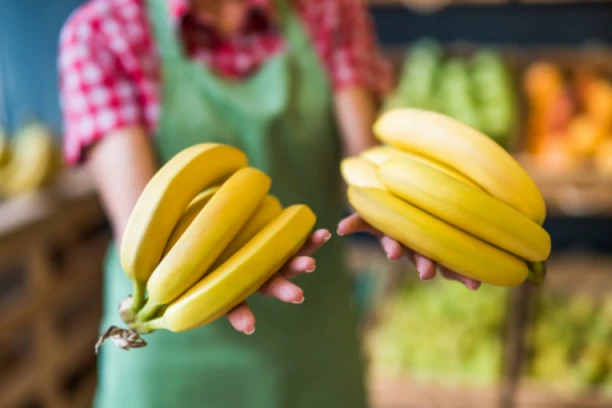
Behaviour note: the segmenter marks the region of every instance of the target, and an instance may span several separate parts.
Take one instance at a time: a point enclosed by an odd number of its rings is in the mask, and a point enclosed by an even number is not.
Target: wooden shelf
[[[395,376],[380,374],[369,376],[369,391],[373,408],[465,408],[469,407],[488,408],[500,408],[498,387],[481,387],[453,386],[441,383],[429,383],[414,379],[408,376]],[[612,399],[608,396],[591,393],[579,395],[565,395],[558,391],[547,389],[545,385],[530,384],[519,387],[516,393],[513,408],[609,408],[612,404]]]
[[[612,177],[601,175],[589,170],[553,174],[533,167],[526,161],[519,158],[519,161],[537,184],[547,204],[549,214],[577,217],[584,216],[612,216]]]
[[[373,408],[464,408],[468,407],[489,408],[499,408],[498,398],[499,392],[496,387],[481,387],[451,386],[440,383],[430,383],[413,379],[408,376],[395,376],[380,374],[371,374],[369,381],[369,390]]]
[[[51,217],[66,205],[79,200],[88,198],[95,199],[95,191],[88,173],[84,169],[74,170],[63,171],[54,183],[40,190],[29,192],[13,198],[0,200],[0,240],[14,232],[21,230]]]
[[[599,255],[583,253],[566,253],[551,256],[547,263],[547,277],[540,290],[565,293],[576,292],[584,292],[596,297],[612,293],[612,256],[608,255]]]
[[[91,405],[96,368],[90,364],[82,370],[84,362],[92,361],[95,357],[93,348],[97,337],[101,303],[102,262],[110,239],[105,217],[90,180],[86,172],[70,170],[60,174],[55,183],[41,190],[22,195],[0,203],[0,301],[0,357],[9,357],[0,360],[0,407],[33,406],[83,408]],[[67,378],[76,372],[85,378],[69,390],[64,386]]]
[[[580,395],[565,395],[559,391],[547,389],[545,385],[538,384],[522,385],[517,391],[515,398],[516,403],[515,408],[608,408],[612,406],[612,396],[601,395],[594,393],[587,393]]]

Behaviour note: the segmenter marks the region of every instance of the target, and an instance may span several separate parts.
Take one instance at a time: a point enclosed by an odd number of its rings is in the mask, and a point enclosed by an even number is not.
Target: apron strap
[[[163,64],[170,61],[174,61],[184,59],[185,55],[182,45],[174,32],[169,10],[168,5],[168,0],[146,0],[147,6],[149,21],[152,26],[157,42],[157,48]]]
[[[280,22],[285,38],[292,48],[288,51],[300,50],[300,51],[306,47],[310,48],[310,38],[306,35],[306,30],[296,13],[295,8],[293,4],[293,0],[274,0],[273,2],[280,18]]]

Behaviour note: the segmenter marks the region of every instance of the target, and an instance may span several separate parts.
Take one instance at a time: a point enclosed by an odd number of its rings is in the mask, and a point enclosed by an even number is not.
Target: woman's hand
[[[312,273],[315,269],[315,260],[310,256],[316,251],[322,247],[331,237],[331,233],[323,228],[314,232],[309,240],[291,260],[273,277],[258,290],[262,295],[276,298],[284,302],[298,304],[302,303],[304,300],[303,290],[298,286],[290,281],[292,279],[304,273]],[[255,329],[255,316],[247,304],[243,302],[227,314],[229,321],[234,328],[239,331],[249,335],[253,333]]]
[[[366,232],[376,236],[379,240],[389,260],[394,261],[399,259],[404,255],[414,264],[422,280],[429,280],[434,278],[436,274],[436,263],[410,249],[403,246],[395,240],[385,235],[368,224],[358,214],[354,214],[344,219],[339,223],[337,234],[344,235],[360,232]],[[440,271],[445,278],[461,282],[468,288],[474,290],[479,288],[480,282],[473,280],[439,265]]]

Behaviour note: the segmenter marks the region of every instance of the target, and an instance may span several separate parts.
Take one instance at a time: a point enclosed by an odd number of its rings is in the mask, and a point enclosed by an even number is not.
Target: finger
[[[305,273],[311,273],[315,271],[316,267],[316,261],[312,257],[304,256],[300,256],[294,258],[280,270],[277,274],[277,276],[280,276],[288,280],[292,279]]]
[[[415,253],[414,251],[408,248],[404,247],[403,248],[403,253],[410,261],[412,263],[416,266]]]
[[[371,234],[381,239],[382,234],[370,225],[357,214],[352,214],[341,221],[338,225],[337,230],[337,234],[341,236],[358,232],[366,232]]]
[[[481,283],[473,279],[466,277],[448,269],[449,268],[441,267],[440,268],[441,273],[448,279],[455,280],[460,282],[465,285],[469,289],[476,290],[480,287]]]
[[[303,303],[304,299],[303,291],[300,287],[289,281],[279,276],[275,276],[260,288],[259,291],[263,296],[274,297],[284,302],[298,304]]]
[[[293,258],[285,267],[281,269],[277,275],[280,275],[286,279],[292,279],[302,274],[307,273],[311,273],[315,270],[316,266],[316,261],[312,257],[304,256],[299,256]]]
[[[238,331],[248,335],[252,334],[255,330],[255,317],[248,305],[244,302],[237,306],[229,312],[228,311],[227,317],[231,325]]]
[[[394,261],[400,259],[403,253],[403,248],[401,244],[395,240],[387,236],[382,236],[380,239],[381,246],[382,246],[389,260]]]
[[[319,249],[331,238],[331,234],[328,230],[324,229],[319,229],[314,232],[309,239],[296,254],[295,256],[308,256],[312,255],[315,251]]]
[[[436,274],[436,263],[427,258],[420,254],[416,253],[414,255],[415,262],[415,266],[422,280],[430,280],[434,278]]]

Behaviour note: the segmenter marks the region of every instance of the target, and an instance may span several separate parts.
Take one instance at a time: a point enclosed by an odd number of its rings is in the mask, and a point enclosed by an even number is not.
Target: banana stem
[[[145,322],[151,319],[162,305],[158,305],[154,303],[151,299],[149,299],[138,313],[136,319],[141,322]]]
[[[165,321],[163,316],[147,321],[141,321],[137,320],[131,323],[129,326],[132,331],[140,335],[145,334],[149,334],[157,330],[165,329],[166,327]]]
[[[146,284],[138,281],[134,281],[133,284],[132,303],[131,307],[134,313],[138,313],[144,305],[145,303]]]
[[[151,332],[157,330],[165,329],[166,327],[163,315],[162,317],[157,318],[147,322],[144,322],[143,325],[147,331]]]
[[[547,271],[545,262],[535,262],[533,263],[528,263],[529,273],[527,279],[536,285],[541,285],[545,279]]]

